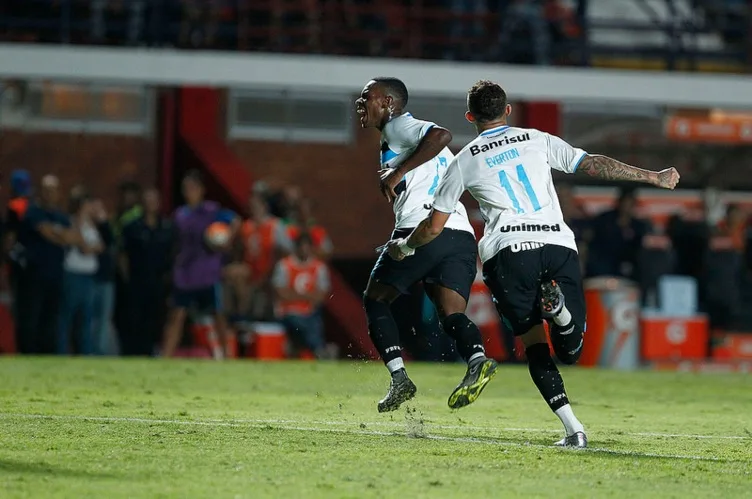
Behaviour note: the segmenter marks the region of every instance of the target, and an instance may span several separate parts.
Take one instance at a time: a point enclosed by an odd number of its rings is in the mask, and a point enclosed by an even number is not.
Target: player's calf
[[[565,297],[561,289],[555,281],[549,281],[541,284],[541,310],[542,316],[550,321],[551,327],[551,341],[557,358],[564,364],[575,364],[581,355],[584,338],[584,332],[581,325],[576,322],[567,307]]]
[[[570,405],[561,375],[551,356],[548,344],[541,342],[532,344],[526,348],[529,370],[531,377],[550,408],[559,418],[565,427],[566,435],[564,440],[557,444],[566,446],[583,447],[588,445],[585,437],[583,426],[574,414]],[[581,439],[578,435],[582,435]]]
[[[465,376],[449,397],[448,404],[450,408],[457,409],[471,404],[478,398],[488,382],[492,379],[496,372],[498,365],[494,360],[486,358],[481,333],[477,326],[463,313],[454,313],[441,320],[444,332],[455,340],[458,352],[467,363],[468,367]]]
[[[402,403],[413,398],[417,390],[415,386],[407,375],[401,353],[401,346],[399,342],[399,330],[390,310],[391,302],[385,299],[375,299],[367,294],[362,298],[367,320],[369,335],[392,377],[387,395],[378,404],[379,413],[398,409]]]

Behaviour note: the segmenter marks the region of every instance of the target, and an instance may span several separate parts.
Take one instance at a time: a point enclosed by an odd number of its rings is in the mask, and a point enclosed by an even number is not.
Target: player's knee
[[[389,313],[389,309],[390,305],[388,301],[372,297],[367,293],[363,295],[363,305],[367,318],[369,322]]]
[[[445,332],[450,336],[452,336],[452,332],[457,331],[461,331],[467,328],[472,326],[472,321],[463,313],[454,313],[444,317],[441,321],[443,327]]]

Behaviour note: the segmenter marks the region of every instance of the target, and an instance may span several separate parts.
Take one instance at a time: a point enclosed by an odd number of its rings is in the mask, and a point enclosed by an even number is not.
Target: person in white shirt
[[[92,327],[94,307],[95,277],[99,267],[98,255],[103,249],[102,241],[93,218],[93,201],[81,187],[72,189],[70,204],[72,228],[78,235],[76,243],[67,250],[64,261],[64,275],[57,344],[58,354],[68,354],[70,349],[70,331],[76,315],[80,312],[81,318],[78,328],[74,335],[77,353],[84,355],[91,355],[95,353],[95,348]]]
[[[585,303],[574,235],[563,219],[552,177],[552,169],[572,174],[578,172],[603,179],[640,182],[672,190],[680,179],[675,168],[654,172],[634,167],[605,156],[588,154],[557,137],[534,129],[524,129],[507,126],[507,120],[511,107],[501,86],[489,81],[479,81],[468,91],[466,118],[477,127],[479,136],[457,154],[437,190],[431,212],[408,237],[390,241],[387,245],[389,255],[399,261],[409,261],[418,250],[441,235],[447,221],[457,208],[461,194],[466,190],[478,201],[485,223],[484,235],[479,244],[484,280],[492,293],[501,317],[525,345],[531,377],[549,406],[562,421],[567,435],[557,445],[582,448],[588,445],[583,426],[573,413],[559,372],[550,355],[543,320],[549,321],[551,342],[558,359],[565,364],[574,364],[580,356],[586,327]]]
[[[391,383],[386,396],[378,404],[379,412],[392,411],[414,396],[417,389],[407,375],[402,357],[399,332],[390,308],[391,304],[417,282],[422,281],[428,295],[436,306],[444,331],[455,340],[458,351],[468,365],[466,375],[449,397],[448,404],[452,409],[463,407],[475,401],[496,371],[497,365],[494,360],[486,358],[481,334],[478,328],[465,314],[468,299],[477,268],[477,250],[474,232],[463,205],[458,203],[452,215],[445,220],[447,230],[433,242],[418,250],[415,258],[402,262],[391,259],[383,250],[374,268],[364,295],[364,307],[368,321],[369,335],[391,374]],[[417,119],[404,110],[408,100],[408,92],[404,83],[397,78],[381,77],[368,82],[355,104],[362,128],[375,128],[381,131],[381,190],[388,201],[392,202],[396,221],[392,238],[406,237],[425,217],[433,201],[434,194],[453,157],[447,146],[453,137],[449,131],[430,122]]]

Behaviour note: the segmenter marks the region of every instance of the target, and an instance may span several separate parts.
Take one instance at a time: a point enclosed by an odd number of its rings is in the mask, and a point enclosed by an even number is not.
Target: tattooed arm
[[[646,183],[659,187],[669,189],[674,189],[678,182],[680,177],[676,169],[672,167],[658,172],[641,169],[621,162],[612,158],[601,155],[592,155],[588,154],[582,160],[577,169],[578,172],[582,172],[590,176],[612,181],[628,181]]]

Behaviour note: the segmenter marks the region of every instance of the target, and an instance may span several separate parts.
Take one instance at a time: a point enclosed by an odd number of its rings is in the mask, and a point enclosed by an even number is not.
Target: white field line
[[[233,426],[247,424],[271,424],[286,425],[307,424],[319,426],[337,426],[360,425],[393,428],[397,429],[403,427],[407,424],[421,424],[428,429],[451,430],[470,430],[508,432],[524,432],[562,434],[562,429],[525,428],[464,425],[444,425],[427,422],[420,423],[413,420],[393,421],[309,421],[278,419],[219,419],[197,420],[169,420],[142,418],[120,417],[106,417],[71,415],[55,415],[12,413],[0,413],[0,418],[60,419],[104,421],[116,421],[140,423],[147,423],[200,424],[223,426]],[[752,440],[752,436],[691,434],[648,432],[624,432],[620,435],[644,437],[734,440]]]
[[[282,424],[274,429],[280,430],[325,433],[336,433],[358,435],[398,437],[412,437],[418,439],[505,446],[509,447],[558,448],[552,445],[514,442],[478,437],[457,437],[437,435],[432,435],[419,431],[412,435],[393,431],[313,427],[309,426],[296,426],[302,422],[287,420],[190,420],[158,419],[123,417],[95,417],[71,415],[15,414],[9,413],[0,413],[0,419],[20,419],[57,420],[120,423],[165,424],[193,426],[220,427],[226,427],[249,426],[258,428],[276,424]],[[737,461],[709,456],[662,454],[591,447],[577,452],[602,453],[625,456],[704,461],[719,461],[732,462]]]

